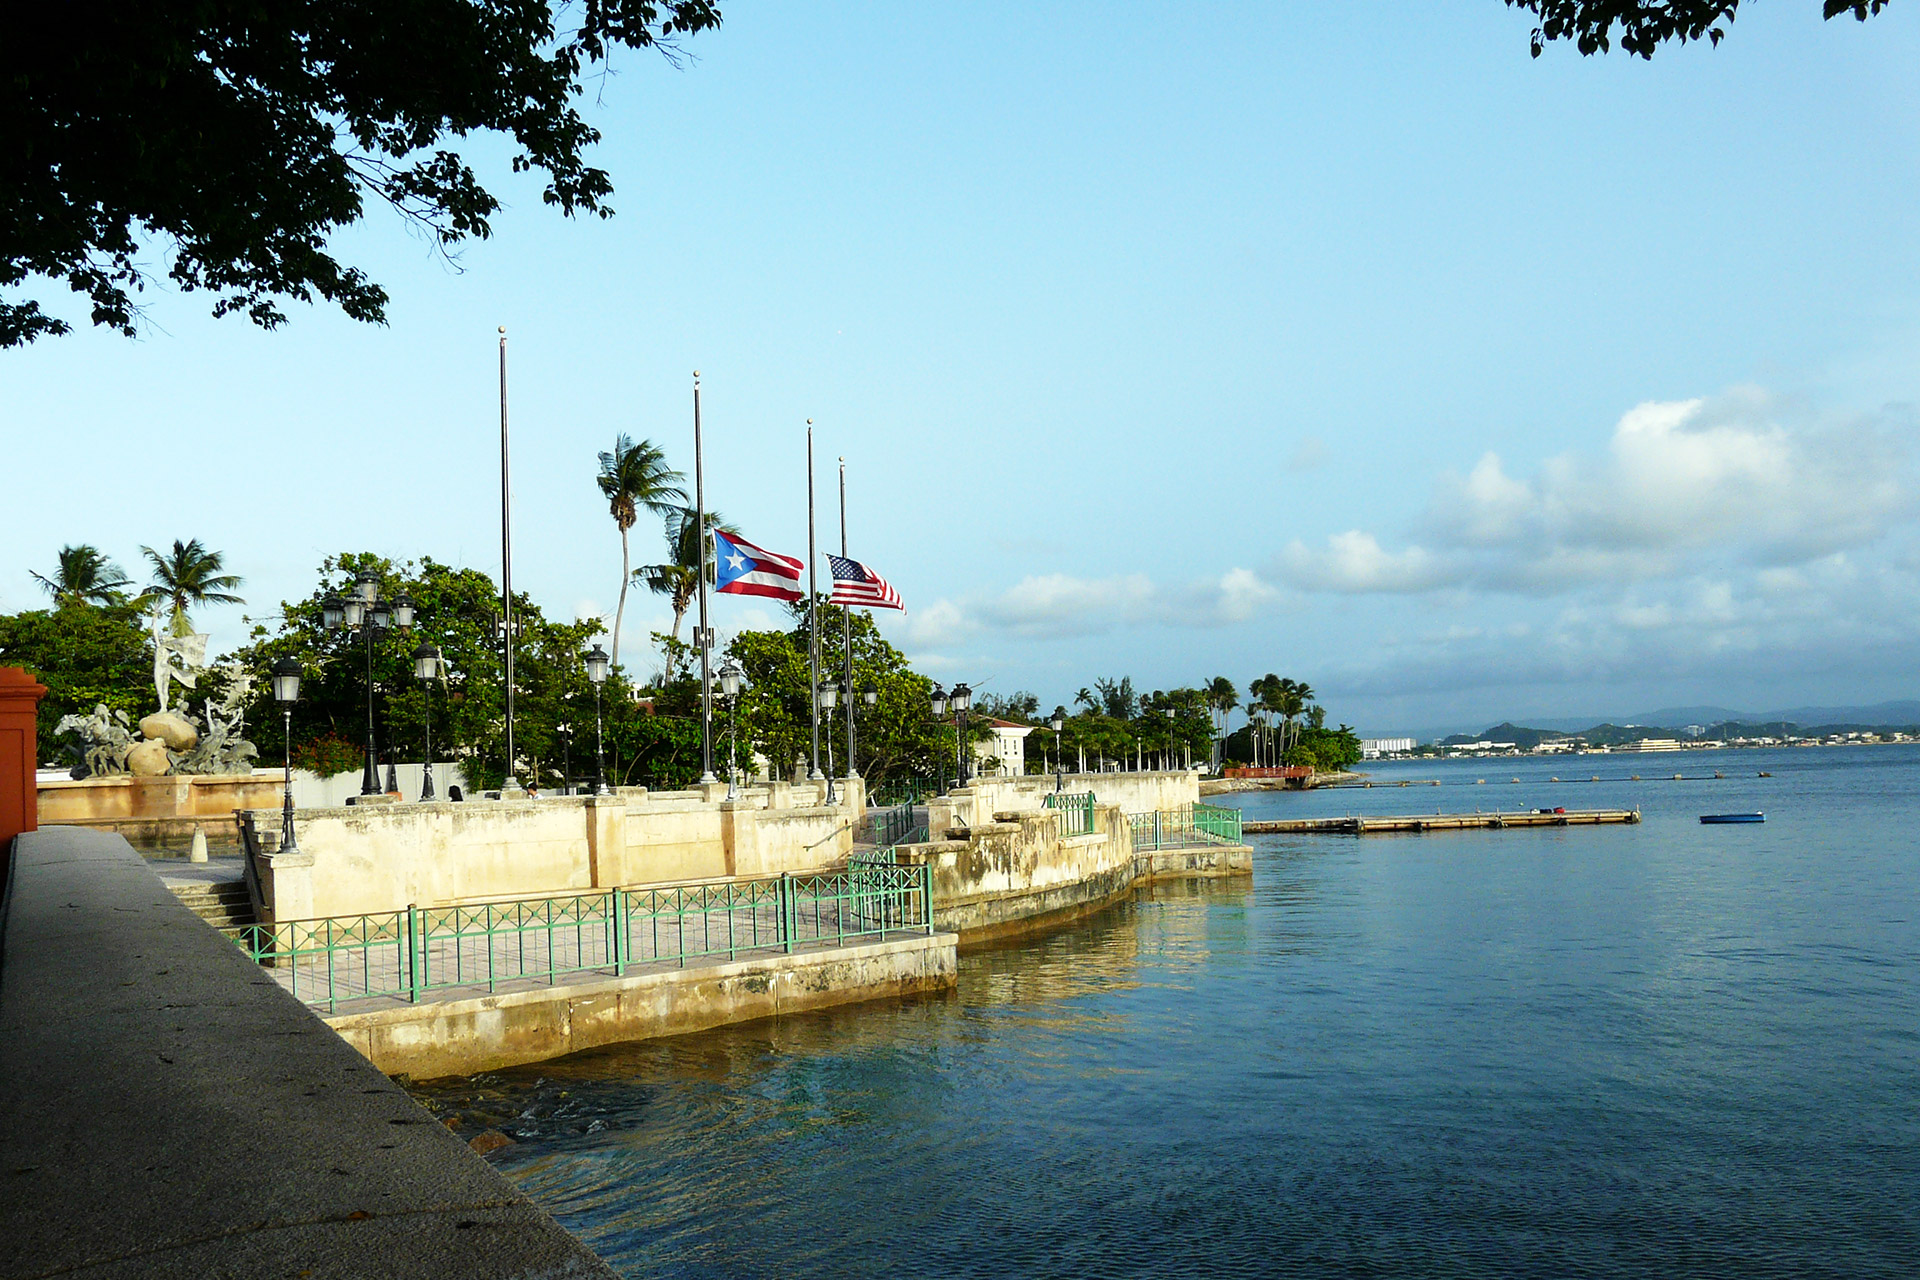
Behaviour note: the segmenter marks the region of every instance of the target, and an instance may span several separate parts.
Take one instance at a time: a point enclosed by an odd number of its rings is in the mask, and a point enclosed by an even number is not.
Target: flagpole
[[[502,583],[505,697],[505,772],[502,793],[520,790],[515,773],[514,728],[514,629],[511,585],[510,492],[507,380],[507,340],[505,326],[499,326],[500,441],[501,447]]]
[[[823,776],[819,767],[820,735],[819,712],[819,642],[817,629],[816,578],[815,501],[812,418],[807,423],[808,568],[808,609],[810,687],[808,693],[811,717],[811,756],[810,781],[820,781]]]
[[[705,522],[700,392],[700,372],[694,371],[693,397],[696,483],[696,533],[699,545],[697,561],[698,631],[695,638],[700,650],[702,749],[702,785],[717,783],[712,766],[711,686],[710,663],[712,636],[709,624],[707,527]]]
[[[850,629],[851,603],[842,603],[843,629],[843,670],[844,674],[842,694],[846,712],[846,777],[858,777],[855,761],[855,708],[856,696],[852,680]],[[846,488],[845,461],[843,455],[839,460],[840,527],[843,559],[849,556],[846,527]]]

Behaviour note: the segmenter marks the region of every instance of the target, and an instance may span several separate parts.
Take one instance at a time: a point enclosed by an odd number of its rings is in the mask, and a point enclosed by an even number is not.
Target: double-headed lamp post
[[[422,681],[425,698],[425,754],[423,764],[423,782],[420,800],[424,802],[436,799],[432,773],[431,722],[431,697],[432,683],[440,674],[442,659],[441,649],[424,641],[413,653],[415,675]]]
[[[744,671],[733,658],[728,657],[718,672],[718,680],[721,692],[727,703],[728,721],[728,801],[736,800],[738,796],[737,775],[737,701],[744,679]]]
[[[356,629],[361,631],[365,647],[367,691],[367,745],[361,795],[380,794],[374,712],[373,643],[392,624],[409,631],[414,621],[415,608],[412,600],[404,594],[390,603],[379,596],[379,576],[370,570],[357,574],[351,594],[344,598],[331,594],[322,601],[323,622],[327,630]]]
[[[838,704],[841,687],[835,680],[822,680],[816,691],[817,704],[827,722],[831,724],[831,713]],[[831,807],[838,803],[834,782],[834,768],[831,732],[827,736],[828,762],[824,803]]]
[[[298,701],[303,673],[301,663],[290,654],[275,662],[270,669],[272,695],[283,711],[284,749],[284,775],[283,820],[280,849],[285,852],[295,851],[294,807],[291,791],[291,708]]]
[[[595,690],[596,732],[596,769],[593,795],[602,796],[610,794],[604,767],[604,736],[602,710],[602,688],[610,673],[611,659],[597,641],[585,658],[588,677]]]
[[[1065,721],[1065,710],[1063,706],[1057,706],[1048,723],[1055,737],[1054,746],[1056,773],[1056,792],[1063,791],[1064,773],[1064,743],[1061,736]]]
[[[947,714],[948,694],[942,685],[935,683],[929,693],[929,703],[931,716],[936,721],[942,720]],[[942,764],[939,771],[942,776],[938,779],[940,792],[944,792],[944,765]]]
[[[962,732],[963,719],[971,709],[971,689],[965,682],[956,685],[949,696],[948,703],[952,713],[956,742],[956,787],[965,786],[967,779]]]

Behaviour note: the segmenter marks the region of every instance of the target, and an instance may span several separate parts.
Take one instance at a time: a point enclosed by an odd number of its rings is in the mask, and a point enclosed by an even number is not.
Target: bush
[[[364,760],[364,744],[349,741],[334,733],[330,732],[295,745],[292,754],[293,765],[322,777],[329,777],[362,767]]]

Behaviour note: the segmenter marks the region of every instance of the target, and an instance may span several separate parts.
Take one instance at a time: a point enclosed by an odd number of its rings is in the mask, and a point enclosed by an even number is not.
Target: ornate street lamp
[[[284,774],[283,823],[279,849],[284,852],[295,851],[294,805],[291,793],[291,709],[299,697],[303,673],[300,662],[290,654],[275,662],[270,669],[272,695],[283,711]]]
[[[436,799],[432,774],[431,721],[431,697],[432,681],[440,675],[443,654],[438,647],[423,642],[413,653],[415,675],[422,681],[426,700],[425,723],[425,756],[423,764],[423,783],[420,800],[424,802]],[[411,606],[409,601],[407,608],[410,620]]]
[[[743,670],[733,658],[729,657],[723,664],[718,674],[720,689],[727,702],[728,718],[728,800],[734,800],[738,797],[737,716],[737,699],[742,687],[744,676]]]
[[[831,713],[838,704],[840,691],[838,683],[829,679],[821,682],[816,691],[816,702],[826,721],[831,722]],[[824,803],[829,806],[837,805],[838,799],[834,784],[834,767],[831,734],[827,734],[828,763]]]
[[[952,711],[956,742],[956,787],[965,786],[967,781],[967,768],[965,764],[961,728],[963,718],[970,709],[972,694],[969,686],[965,682],[956,684],[949,698],[949,705]]]
[[[1048,722],[1048,726],[1055,736],[1054,745],[1056,780],[1056,792],[1063,791],[1064,773],[1064,743],[1061,736],[1065,720],[1065,706],[1057,706]]]
[[[611,794],[604,772],[604,736],[602,712],[602,688],[610,673],[610,658],[597,641],[585,658],[589,679],[595,690],[596,730],[596,769],[593,795],[600,796]]]
[[[379,597],[379,576],[369,570],[356,575],[351,593],[346,598],[331,594],[322,601],[323,622],[327,630],[359,629],[364,643],[367,689],[367,742],[361,796],[380,794],[378,759],[375,735],[373,658],[374,641],[396,622],[403,629],[411,629],[416,608],[406,595],[391,603]],[[397,777],[390,768],[389,790],[397,791]]]
[[[931,716],[937,721],[942,719],[947,715],[948,695],[943,686],[935,683],[930,691],[929,698]],[[938,791],[945,792],[943,763],[939,768]]]

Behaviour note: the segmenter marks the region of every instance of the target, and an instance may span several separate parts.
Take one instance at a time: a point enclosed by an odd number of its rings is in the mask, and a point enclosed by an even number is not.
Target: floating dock
[[[1525,811],[1454,814],[1337,817],[1331,818],[1242,821],[1244,834],[1336,834],[1357,835],[1485,829],[1538,828],[1612,824],[1638,824],[1641,819],[1639,809],[1605,809],[1556,812]]]

